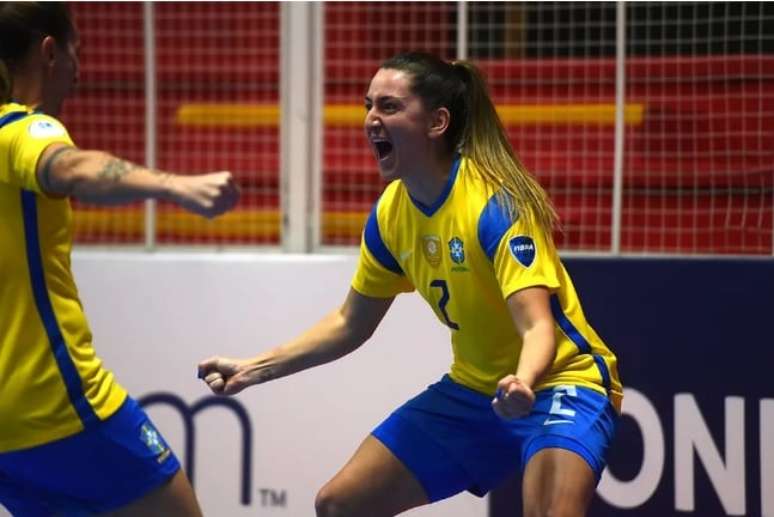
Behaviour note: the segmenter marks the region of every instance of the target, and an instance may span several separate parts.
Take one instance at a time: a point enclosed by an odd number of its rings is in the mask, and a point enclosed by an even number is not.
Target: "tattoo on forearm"
[[[41,179],[41,188],[47,191],[53,191],[54,187],[51,180],[51,173],[54,162],[64,154],[76,150],[71,147],[61,147],[52,152],[52,153],[44,165],[42,171],[40,181]]]
[[[109,160],[98,174],[98,177],[118,182],[121,178],[134,169],[138,168],[138,166],[126,161],[114,158]]]

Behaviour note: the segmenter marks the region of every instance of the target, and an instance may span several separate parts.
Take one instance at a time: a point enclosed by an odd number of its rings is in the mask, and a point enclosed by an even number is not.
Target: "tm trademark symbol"
[[[278,490],[267,488],[259,488],[258,492],[260,496],[260,503],[262,507],[286,507],[287,503],[287,495],[285,489]]]

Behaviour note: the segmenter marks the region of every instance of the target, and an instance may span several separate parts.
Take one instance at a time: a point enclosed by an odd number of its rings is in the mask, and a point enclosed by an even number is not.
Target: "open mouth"
[[[377,159],[377,160],[381,161],[392,153],[393,149],[393,145],[391,142],[384,140],[373,141],[373,143]]]

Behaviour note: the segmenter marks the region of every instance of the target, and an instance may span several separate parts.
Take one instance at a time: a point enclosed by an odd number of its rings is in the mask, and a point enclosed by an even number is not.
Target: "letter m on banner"
[[[164,392],[149,394],[139,399],[139,404],[145,408],[161,404],[173,407],[180,415],[184,423],[185,463],[186,473],[192,485],[194,485],[196,428],[194,424],[194,415],[212,406],[221,406],[233,412],[236,416],[242,431],[242,446],[241,503],[246,506],[251,503],[252,446],[252,426],[247,412],[244,408],[236,399],[211,396],[203,397],[192,405],[188,405],[184,400],[172,393]]]

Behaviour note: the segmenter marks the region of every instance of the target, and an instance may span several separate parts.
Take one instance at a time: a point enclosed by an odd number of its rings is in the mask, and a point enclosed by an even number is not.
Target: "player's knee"
[[[353,515],[351,506],[348,501],[347,497],[339,491],[327,484],[318,491],[315,501],[315,508],[317,517],[348,517]]]

